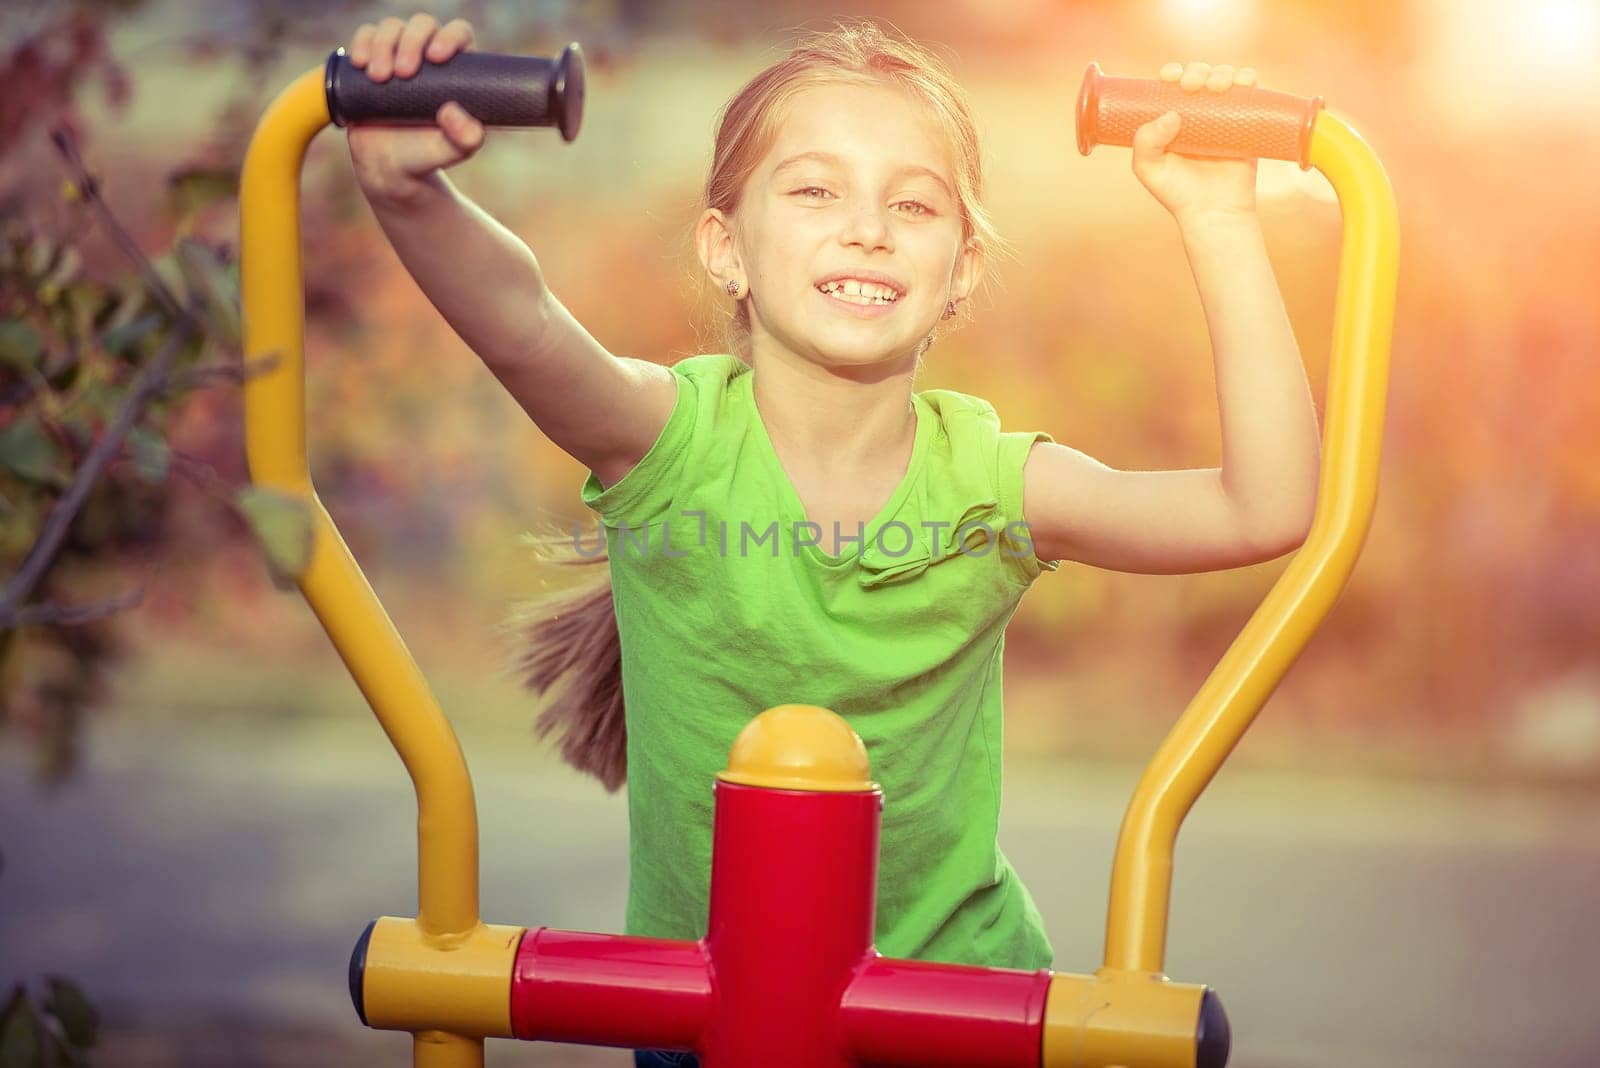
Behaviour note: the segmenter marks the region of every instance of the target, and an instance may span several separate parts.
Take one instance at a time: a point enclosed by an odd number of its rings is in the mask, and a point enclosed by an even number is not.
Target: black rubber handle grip
[[[1308,170],[1311,132],[1324,99],[1298,97],[1284,92],[1235,85],[1221,92],[1189,92],[1173,81],[1105,76],[1093,61],[1086,70],[1077,104],[1077,139],[1081,154],[1087,155],[1097,143],[1131,146],[1136,129],[1172,109],[1180,112],[1180,132],[1166,150],[1187,155],[1228,158],[1268,158],[1290,160]]]
[[[342,46],[329,55],[325,70],[325,87],[331,120],[340,127],[362,122],[427,125],[435,123],[438,109],[452,99],[486,126],[505,127],[557,126],[568,143],[576,137],[582,120],[585,78],[582,51],[577,43],[569,43],[557,58],[464,51],[439,64],[424,60],[420,69],[410,78],[393,77],[382,83],[372,81],[364,70],[354,66]]]

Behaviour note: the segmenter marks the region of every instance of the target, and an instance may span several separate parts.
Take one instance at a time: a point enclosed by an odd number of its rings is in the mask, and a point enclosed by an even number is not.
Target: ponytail
[[[561,758],[574,769],[599,779],[608,792],[614,792],[626,782],[626,729],[621,673],[621,644],[613,605],[609,563],[604,553],[586,556],[580,553],[570,531],[547,525],[522,537],[538,558],[565,566],[601,566],[600,576],[559,592],[515,605],[507,625],[525,643],[515,667],[527,688],[542,696],[563,677],[568,681],[559,695],[539,714],[533,729],[540,740],[553,732],[559,732]]]

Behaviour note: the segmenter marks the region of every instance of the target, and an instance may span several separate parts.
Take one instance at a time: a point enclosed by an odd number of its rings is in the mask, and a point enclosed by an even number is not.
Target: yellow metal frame
[[[305,571],[295,579],[378,718],[413,781],[418,803],[418,937],[444,961],[457,947],[494,936],[480,921],[478,835],[474,793],[460,744],[421,673],[316,494],[307,468],[304,359],[304,292],[300,235],[300,174],[308,144],[330,121],[321,66],[300,76],[273,101],[260,121],[245,157],[241,181],[241,280],[244,354],[247,362],[276,358],[267,372],[248,377],[244,389],[247,457],[252,481],[301,499],[313,515],[313,545]],[[421,1068],[468,1068],[482,1065],[482,1036],[418,1028],[414,1038],[414,1063]],[[368,1013],[386,1019],[382,1005],[372,1005],[370,983]],[[509,998],[510,967],[502,982]]]
[[[1203,986],[1171,983],[1163,973],[1174,846],[1181,822],[1337,600],[1365,540],[1376,498],[1398,265],[1398,218],[1392,190],[1375,153],[1349,125],[1324,108],[1314,122],[1309,159],[1334,184],[1343,214],[1342,246],[1317,507],[1309,537],[1164,741],[1139,782],[1122,825],[1112,871],[1104,965],[1094,976],[1055,974],[1047,1004],[1043,1065],[1095,1068],[1116,1064],[1187,1068],[1193,1064],[1193,1029]],[[369,1020],[414,1031],[414,1064],[442,1068],[482,1066],[482,1035],[509,1034],[509,1021],[495,1009],[521,929],[486,925],[478,917],[478,824],[471,781],[458,740],[413,659],[315,493],[306,460],[303,277],[299,233],[300,173],[308,143],[330,122],[320,66],[295,79],[267,108],[246,154],[241,184],[241,248],[244,348],[249,363],[275,356],[276,364],[245,382],[246,448],[252,480],[304,501],[313,518],[313,545],[304,572],[294,577],[412,777],[418,804],[419,909],[415,921],[385,917],[375,929],[365,988]],[[428,976],[447,977],[460,998],[445,1005],[418,994]]]
[[[1340,200],[1343,224],[1338,290],[1328,378],[1323,448],[1316,512],[1307,539],[1169,733],[1141,777],[1123,821],[1113,862],[1103,967],[1092,976],[1056,973],[1048,995],[1042,1064],[1047,1068],[1194,1068],[1194,1031],[1204,986],[1172,983],[1163,971],[1175,842],[1181,823],[1342,593],[1366,538],[1376,501],[1398,271],[1399,229],[1395,197],[1381,164],[1368,144],[1342,118],[1322,108],[1311,131],[1310,162],[1328,177]]]
[[[1139,782],[1123,822],[1114,859],[1104,964],[1115,969],[1160,972],[1163,966],[1174,847],[1179,825],[1340,596],[1366,538],[1376,501],[1398,268],[1399,225],[1395,200],[1385,172],[1369,145],[1338,116],[1323,108],[1316,118],[1310,145],[1310,161],[1329,178],[1339,198],[1343,219],[1339,281],[1328,376],[1323,449],[1316,509],[1309,536],[1163,742]]]

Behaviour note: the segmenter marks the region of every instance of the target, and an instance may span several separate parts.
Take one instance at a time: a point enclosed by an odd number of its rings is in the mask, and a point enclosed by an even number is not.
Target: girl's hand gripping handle
[[[485,126],[514,127],[556,126],[568,143],[576,137],[581,123],[584,98],[584,62],[579,44],[571,43],[555,58],[462,51],[441,64],[425,60],[413,76],[376,82],[352,64],[343,46],[331,53],[325,67],[325,87],[331,120],[340,127],[359,122],[432,126],[442,105],[454,100]]]
[[[1323,97],[1301,98],[1282,92],[1236,85],[1221,93],[1189,93],[1172,81],[1104,76],[1097,63],[1089,63],[1077,102],[1076,121],[1078,147],[1085,156],[1099,143],[1131,147],[1136,130],[1172,109],[1180,113],[1180,131],[1166,151],[1195,156],[1242,159],[1267,158],[1290,160],[1309,170],[1310,133],[1318,110],[1323,106]]]

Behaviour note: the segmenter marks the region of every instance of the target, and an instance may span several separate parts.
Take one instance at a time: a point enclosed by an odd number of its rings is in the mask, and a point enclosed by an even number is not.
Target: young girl
[[[1116,471],[1040,432],[1002,431],[994,407],[971,394],[911,387],[938,326],[966,307],[997,237],[982,206],[979,142],[965,95],[929,51],[864,21],[813,34],[741,88],[721,114],[696,239],[701,264],[732,306],[729,352],[690,356],[670,366],[609,354],[548,291],[529,248],[457,192],[440,172],[477,151],[485,131],[454,102],[440,109],[435,130],[353,127],[348,137],[357,176],[385,232],[427,296],[551,439],[590,469],[580,495],[604,525],[606,553],[575,529],[539,541],[564,562],[608,561],[606,580],[538,609],[525,666],[537,691],[568,681],[538,727],[563,732],[563,757],[613,789],[628,781],[631,844],[626,933],[694,941],[706,928],[714,777],[738,732],[756,713],[783,702],[821,705],[842,714],[862,737],[885,794],[875,944],[887,956],[1026,969],[1052,967],[1053,953],[1037,908],[996,842],[1001,787],[1003,630],[1034,579],[1068,560],[1137,573],[1186,573],[1263,562],[1298,546],[1310,525],[1319,459],[1315,409],[1254,214],[1255,161],[1193,159],[1164,152],[1179,128],[1172,112],[1140,129],[1133,150],[1133,172],[1178,222],[1210,325],[1222,411],[1223,467],[1203,470]],[[473,44],[470,25],[418,16],[359,28],[350,58],[376,81],[408,76]],[[1253,80],[1249,70],[1169,63],[1161,75],[1199,93]],[[640,1052],[637,1063],[693,1063],[693,1057]]]

